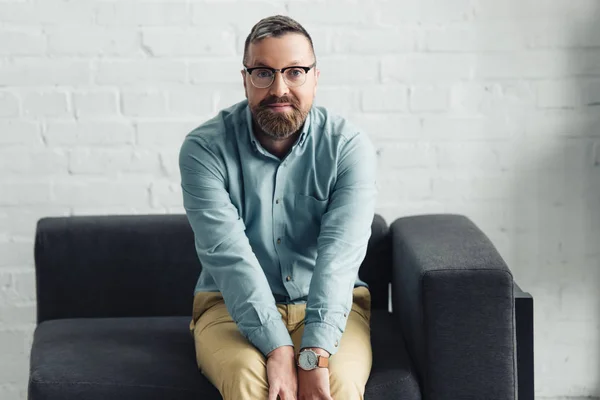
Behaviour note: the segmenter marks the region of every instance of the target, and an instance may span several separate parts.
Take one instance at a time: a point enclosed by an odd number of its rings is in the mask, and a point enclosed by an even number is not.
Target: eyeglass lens
[[[274,74],[271,70],[267,69],[258,69],[253,71],[252,70],[251,78],[254,85],[260,88],[265,88],[271,85],[274,80]],[[302,85],[306,79],[306,73],[304,69],[298,68],[291,68],[286,70],[285,70],[283,75],[284,81],[288,86],[293,87]]]

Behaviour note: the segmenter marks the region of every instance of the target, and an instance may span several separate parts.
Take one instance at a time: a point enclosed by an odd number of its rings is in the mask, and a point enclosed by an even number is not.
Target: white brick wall
[[[535,296],[536,394],[541,399],[561,399],[600,395],[600,71],[600,2],[596,0],[461,0],[279,1],[241,0],[213,1],[0,0],[0,355],[0,399],[26,399],[28,357],[35,318],[33,240],[36,221],[42,216],[119,213],[182,213],[177,153],[184,134],[223,108],[244,98],[239,73],[244,40],[251,26],[261,17],[281,12],[296,18],[312,33],[322,74],[316,102],[346,116],[370,134],[379,151],[381,193],[377,211],[390,222],[402,215],[447,212],[467,214],[489,235],[511,268],[519,284]]]

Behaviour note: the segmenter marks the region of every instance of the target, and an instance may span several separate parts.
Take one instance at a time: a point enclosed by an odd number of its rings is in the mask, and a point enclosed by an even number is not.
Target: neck
[[[256,137],[262,146],[264,148],[270,153],[278,157],[279,158],[283,158],[289,151],[300,135],[302,128],[291,135],[283,139],[278,139],[266,134],[253,120],[253,129]]]

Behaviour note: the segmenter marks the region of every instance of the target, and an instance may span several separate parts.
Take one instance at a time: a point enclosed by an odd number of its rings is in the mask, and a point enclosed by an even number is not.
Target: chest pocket
[[[314,197],[305,195],[297,194],[294,199],[294,220],[292,226],[292,230],[291,234],[295,241],[298,245],[311,247],[317,245],[317,240],[320,230],[322,217],[326,211],[328,203],[328,199],[320,200]]]

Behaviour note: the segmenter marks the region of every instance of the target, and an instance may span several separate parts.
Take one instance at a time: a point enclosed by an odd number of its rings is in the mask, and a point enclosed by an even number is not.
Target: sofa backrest
[[[163,215],[126,215],[49,217],[38,220],[35,243],[35,252],[38,323],[48,320],[64,318],[151,316],[191,316],[193,292],[201,267],[195,251],[193,233],[184,213]],[[370,285],[373,298],[373,307],[387,308],[387,286],[391,279],[390,253],[388,227],[382,217],[376,215],[372,227],[372,234],[367,255],[358,275]]]

